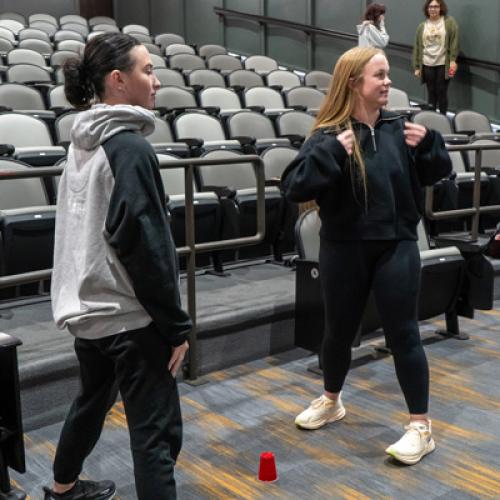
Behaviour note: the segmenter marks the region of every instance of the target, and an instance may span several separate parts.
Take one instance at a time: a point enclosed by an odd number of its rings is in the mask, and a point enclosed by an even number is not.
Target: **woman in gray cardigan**
[[[448,107],[447,91],[450,79],[455,76],[457,69],[456,61],[459,49],[459,33],[458,26],[454,18],[448,15],[448,9],[444,0],[426,0],[423,10],[427,19],[418,26],[413,53],[413,64],[415,76],[420,79],[426,84],[428,92],[428,100],[433,109],[438,109],[442,114],[446,114]]]

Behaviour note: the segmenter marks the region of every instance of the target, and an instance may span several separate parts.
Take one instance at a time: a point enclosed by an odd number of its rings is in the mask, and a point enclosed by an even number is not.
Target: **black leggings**
[[[435,111],[438,107],[440,112],[440,113],[446,115],[448,108],[448,103],[447,92],[449,83],[449,79],[446,79],[445,70],[445,65],[435,66],[427,66],[423,65],[423,76],[427,87],[429,103]]]
[[[325,390],[335,393],[341,390],[351,362],[351,350],[371,288],[373,289],[388,347],[392,350],[397,377],[410,412],[414,414],[425,414],[428,410],[429,376],[427,360],[421,342],[417,319],[417,306],[420,278],[420,255],[415,241],[371,241],[331,242],[322,239],[320,249],[320,269],[325,309],[325,333],[322,349],[322,360]]]

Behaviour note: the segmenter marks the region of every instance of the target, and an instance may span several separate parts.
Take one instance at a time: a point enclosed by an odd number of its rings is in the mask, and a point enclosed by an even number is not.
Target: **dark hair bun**
[[[89,107],[95,94],[91,80],[85,69],[81,59],[75,57],[67,59],[63,65],[63,71],[65,82],[65,94],[68,101],[78,109],[85,109]]]

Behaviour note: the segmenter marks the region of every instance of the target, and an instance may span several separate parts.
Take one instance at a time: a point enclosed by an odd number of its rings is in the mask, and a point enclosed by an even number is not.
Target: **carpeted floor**
[[[366,345],[351,371],[344,390],[347,415],[343,421],[316,431],[302,431],[294,427],[293,419],[322,389],[321,379],[306,369],[315,359],[298,350],[210,374],[208,384],[196,387],[180,384],[185,425],[184,446],[176,471],[179,499],[256,498],[361,499],[367,498],[440,499],[500,498],[500,449],[498,443],[500,427],[500,301],[495,310],[479,313],[474,320],[461,319],[461,330],[470,335],[470,340],[442,339],[432,333],[441,322],[428,322],[421,325],[431,369],[431,411],[437,449],[418,465],[411,467],[398,465],[384,455],[383,448],[400,437],[405,419],[405,409],[395,376],[391,357],[372,356]],[[86,463],[84,475],[94,478],[110,478],[116,481],[120,500],[135,499],[129,443],[122,406],[118,402],[109,416],[100,442]],[[61,424],[56,424],[27,433],[26,438],[28,472],[13,477],[35,500],[41,498],[41,486],[50,480],[51,463]],[[275,483],[262,483],[257,480],[259,454],[269,450],[275,454],[279,477]]]

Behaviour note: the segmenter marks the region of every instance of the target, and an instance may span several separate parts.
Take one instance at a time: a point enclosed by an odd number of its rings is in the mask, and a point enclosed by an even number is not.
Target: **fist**
[[[421,76],[421,71],[422,70],[416,69],[414,73],[414,75],[418,78],[422,77]]]
[[[406,144],[411,147],[415,147],[418,146],[425,136],[427,132],[427,130],[424,126],[417,124],[409,122],[405,122],[405,128],[404,132]]]
[[[355,140],[354,134],[352,130],[348,129],[343,132],[337,136],[337,139],[342,145],[346,151],[348,155],[352,155],[354,146],[354,138]]]

